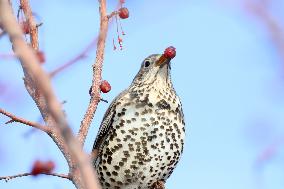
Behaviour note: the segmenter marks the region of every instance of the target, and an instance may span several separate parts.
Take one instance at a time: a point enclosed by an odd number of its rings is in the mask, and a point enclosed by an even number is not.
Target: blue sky
[[[244,189],[276,189],[284,187],[283,150],[277,149],[275,156],[256,169],[254,165],[259,154],[268,146],[283,136],[284,110],[283,65],[263,26],[250,17],[238,6],[229,6],[218,1],[177,0],[179,1],[159,0],[154,1],[146,0],[144,1],[125,1],[130,13],[129,19],[121,21],[126,34],[123,40],[124,50],[113,51],[112,41],[116,36],[115,27],[110,27],[106,48],[103,78],[109,81],[112,86],[112,91],[102,96],[110,101],[122,90],[128,86],[139,69],[141,61],[150,54],[161,53],[167,46],[174,45],[177,50],[177,56],[172,62],[172,79],[177,92],[182,100],[186,123],[187,136],[185,149],[180,163],[167,183],[167,189],[181,188]],[[40,20],[44,23],[40,30],[40,47],[46,54],[45,70],[52,70],[80,52],[97,34],[99,24],[97,1],[58,1],[32,1],[32,5]],[[56,172],[67,172],[67,166],[62,156],[48,137],[40,132],[35,132],[28,137],[23,137],[30,129],[18,124],[4,125],[6,118],[0,115],[0,175],[7,175],[29,171],[34,159],[53,160],[57,163]],[[86,58],[54,78],[53,84],[59,99],[68,102],[63,106],[70,124],[76,133],[89,100],[88,92],[91,82],[92,72],[91,67],[95,57],[94,49]],[[39,112],[25,90],[22,81],[22,71],[17,61],[0,59],[0,84],[6,84],[6,88],[0,95],[0,106],[18,115],[33,120],[38,120]],[[10,189],[23,188],[72,188],[72,184],[65,180],[43,176],[36,178],[19,178],[6,183],[0,181],[0,188]],[[85,146],[86,151],[90,151],[104,112],[109,104],[100,103]],[[4,38],[0,40],[0,52],[10,52],[8,39]],[[115,6],[114,1],[109,1],[109,12]]]

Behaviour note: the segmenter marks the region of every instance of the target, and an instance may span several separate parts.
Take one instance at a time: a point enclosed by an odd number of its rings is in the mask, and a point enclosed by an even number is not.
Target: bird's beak
[[[162,67],[164,65],[169,63],[170,62],[170,58],[167,58],[163,55],[161,55],[159,59],[156,61],[155,65],[158,66]]]

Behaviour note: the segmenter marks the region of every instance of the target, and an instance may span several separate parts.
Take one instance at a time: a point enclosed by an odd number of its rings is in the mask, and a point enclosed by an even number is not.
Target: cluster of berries
[[[40,174],[49,174],[53,171],[55,167],[55,163],[52,161],[47,161],[45,162],[43,161],[38,160],[34,162],[31,172],[31,175],[36,176]]]

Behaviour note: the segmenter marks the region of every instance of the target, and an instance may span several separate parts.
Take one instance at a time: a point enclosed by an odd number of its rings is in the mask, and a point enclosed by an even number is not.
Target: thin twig
[[[54,77],[56,75],[60,72],[64,70],[68,67],[69,67],[77,62],[82,59],[86,57],[89,51],[95,47],[97,43],[98,38],[96,36],[91,42],[91,43],[87,45],[87,46],[81,53],[77,55],[73,58],[62,65],[49,73],[50,77]]]
[[[12,179],[18,178],[20,177],[31,176],[36,176],[31,174],[31,173],[21,173],[23,174],[19,174],[10,176],[4,176],[0,177],[0,180],[5,180],[7,182]],[[51,173],[41,173],[39,174],[53,176],[66,179],[70,180],[70,176],[65,174]]]
[[[42,22],[38,24],[37,23],[36,27],[39,27],[43,25],[43,22]]]
[[[267,148],[262,149],[261,153],[257,156],[255,163],[256,166],[260,166],[266,163],[270,160],[276,156],[279,151],[283,146],[284,142],[284,138],[282,137],[278,138],[276,138],[273,142],[266,147]]]
[[[99,100],[106,103],[108,103],[108,100],[106,100],[102,98]]]
[[[110,19],[114,16],[118,14],[118,11],[114,11],[106,17],[109,19]]]
[[[53,77],[57,75],[59,73],[78,62],[84,58],[87,57],[88,53],[94,48],[95,48],[98,40],[98,37],[95,37],[86,47],[83,51],[65,63],[57,68],[50,72],[50,76]],[[113,22],[114,21],[109,19],[118,13],[117,11],[113,11],[109,16],[108,14],[109,23],[109,27]],[[120,1],[118,1],[118,3],[116,7],[116,9],[120,8],[122,6],[122,2]]]
[[[28,22],[30,34],[30,41],[33,48],[34,49],[37,51],[39,50],[38,33],[38,28],[36,23],[33,17],[33,14],[29,4],[29,1],[27,0],[20,0],[20,6],[23,11],[26,18]]]
[[[268,8],[270,3],[272,2],[264,0],[262,1],[256,1],[258,2],[250,1],[246,1],[246,6],[248,9],[250,13],[254,13],[252,14],[263,23],[267,30],[269,35],[277,50],[283,64],[284,64],[284,27],[283,23],[281,23],[280,19],[277,19]]]
[[[100,27],[98,41],[97,45],[96,58],[95,62],[92,67],[93,67],[92,92],[91,98],[86,112],[82,121],[81,120],[80,130],[79,128],[78,138],[82,146],[84,144],[88,131],[96,110],[101,98],[100,95],[100,91],[99,87],[102,79],[102,70],[104,57],[105,43],[107,35],[108,25],[108,20],[106,6],[106,1],[104,0],[100,0]]]
[[[14,53],[9,53],[5,54],[0,54],[0,59],[13,59],[17,58]]]
[[[0,114],[2,114],[12,119],[7,122],[6,123],[6,124],[14,122],[16,122],[24,124],[38,129],[43,131],[47,133],[50,133],[51,132],[51,128],[49,127],[44,126],[38,123],[27,120],[23,118],[18,117],[9,112],[5,111],[5,110],[0,108]]]

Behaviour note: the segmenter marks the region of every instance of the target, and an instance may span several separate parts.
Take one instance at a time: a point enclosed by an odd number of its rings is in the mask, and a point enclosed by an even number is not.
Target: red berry
[[[52,172],[55,167],[55,165],[53,161],[51,161],[43,162],[38,160],[36,161],[35,161],[32,168],[31,175],[37,176],[36,175],[44,173],[47,174]]]
[[[166,48],[164,52],[164,56],[167,58],[170,58],[171,59],[175,57],[176,55],[176,51],[175,47],[171,46],[167,48]]]
[[[37,51],[36,55],[38,59],[38,60],[42,65],[45,61],[45,56],[44,52],[40,51]]]
[[[35,176],[41,173],[42,173],[43,167],[43,165],[41,161],[38,160],[34,162],[32,169],[31,174]]]
[[[118,10],[119,14],[119,16],[121,19],[125,19],[129,17],[129,12],[127,8],[123,7]]]
[[[55,163],[52,161],[47,161],[45,164],[45,173],[51,173],[52,171],[52,169],[53,171],[55,167]]]
[[[118,42],[121,43],[123,42],[122,38],[118,37]]]
[[[29,23],[26,21],[24,21],[20,23],[21,29],[22,27],[22,32],[25,34],[29,34],[30,32]]]
[[[109,81],[104,80],[101,82],[100,89],[103,93],[108,93],[111,89],[111,85],[107,82]]]

